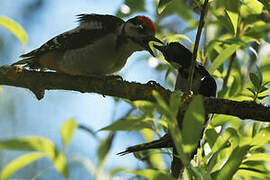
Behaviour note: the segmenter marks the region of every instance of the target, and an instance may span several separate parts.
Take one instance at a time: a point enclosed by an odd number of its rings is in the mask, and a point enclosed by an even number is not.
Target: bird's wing
[[[201,81],[201,84],[198,91],[200,92],[198,93],[207,97],[214,97],[216,96],[217,86],[215,80],[209,73],[201,64],[197,63],[195,68],[201,75],[203,77]]]
[[[109,15],[87,14],[79,14],[78,17],[78,22],[81,24],[76,28],[66,32],[55,37],[48,41],[39,48],[32,51],[28,53],[21,55],[22,58],[27,58],[36,57],[45,53],[49,51],[65,51],[70,49],[74,49],[81,48],[87,45],[91,44],[100,38],[101,38],[107,34],[116,31],[118,26],[124,23],[122,19]]]

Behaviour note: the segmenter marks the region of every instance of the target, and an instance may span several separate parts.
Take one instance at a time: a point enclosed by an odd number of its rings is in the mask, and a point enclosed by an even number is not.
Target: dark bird
[[[168,44],[160,46],[161,45],[154,45],[154,47],[160,51],[163,55],[166,61],[168,61],[171,65],[177,69],[179,74],[176,82],[176,86],[175,86],[178,90],[185,91],[187,87],[192,55],[191,51],[189,50],[181,44],[177,42],[172,42]],[[195,95],[198,94],[208,97],[215,97],[216,95],[217,86],[215,80],[204,67],[200,63],[196,61],[195,66],[195,71],[194,71],[192,87],[191,89]],[[156,149],[173,147],[173,143],[171,138],[169,134],[166,134],[158,140],[129,147],[124,151],[117,154],[123,155],[134,152],[146,150],[151,149]],[[206,118],[209,119],[207,114]],[[207,124],[207,120],[206,122],[205,124]],[[180,126],[181,129],[181,123]]]

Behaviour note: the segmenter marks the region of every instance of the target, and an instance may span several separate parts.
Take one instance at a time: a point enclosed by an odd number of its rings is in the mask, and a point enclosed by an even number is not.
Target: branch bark
[[[43,99],[45,90],[68,90],[91,93],[97,93],[103,95],[113,96],[133,100],[145,100],[154,101],[154,97],[151,95],[153,90],[159,92],[164,99],[168,99],[172,92],[154,84],[143,84],[135,82],[128,82],[113,78],[103,77],[93,77],[73,76],[52,72],[43,72],[31,71],[12,66],[0,66],[0,85],[5,85],[26,88],[32,91],[38,99]],[[207,113],[223,114],[235,116],[244,119],[251,119],[266,122],[270,122],[270,107],[250,101],[236,101],[225,99],[211,97],[211,98],[204,98],[205,108]]]

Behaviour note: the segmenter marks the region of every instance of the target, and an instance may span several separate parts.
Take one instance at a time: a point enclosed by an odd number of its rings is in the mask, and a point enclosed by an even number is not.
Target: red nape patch
[[[151,19],[145,16],[137,16],[138,19],[142,22],[144,22],[142,23],[146,25],[145,26],[151,30],[155,33],[156,33],[156,29],[154,24],[153,23]]]

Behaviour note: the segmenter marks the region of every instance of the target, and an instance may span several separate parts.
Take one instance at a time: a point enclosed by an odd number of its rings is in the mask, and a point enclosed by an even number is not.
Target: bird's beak
[[[154,44],[154,46],[153,44],[154,48],[158,49],[162,54],[164,54],[166,45],[160,45],[162,46]]]
[[[163,44],[163,42],[155,37],[153,37],[155,36],[151,37],[144,42],[146,50],[153,56],[155,57],[155,56],[152,50],[149,45],[149,42],[152,41],[157,42]]]

